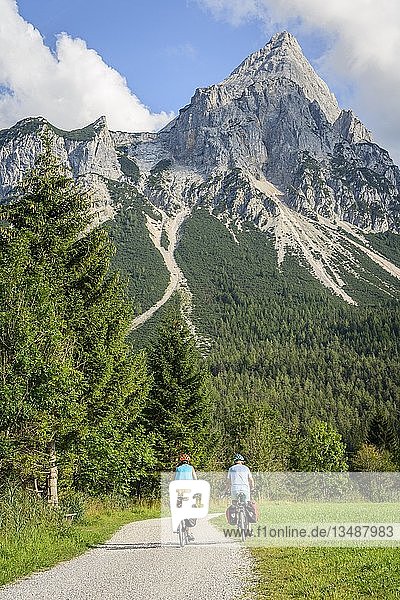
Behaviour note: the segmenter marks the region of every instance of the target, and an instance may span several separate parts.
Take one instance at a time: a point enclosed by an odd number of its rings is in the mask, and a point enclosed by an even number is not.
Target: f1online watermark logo
[[[208,514],[210,494],[210,485],[208,481],[202,480],[174,480],[169,483],[169,500],[173,531],[176,532],[180,522],[185,519],[200,519],[206,517]]]

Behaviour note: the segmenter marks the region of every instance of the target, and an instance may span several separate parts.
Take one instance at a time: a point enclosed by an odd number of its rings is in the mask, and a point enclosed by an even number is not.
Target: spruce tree
[[[1,208],[0,251],[0,347],[2,378],[0,386],[0,436],[2,440],[2,465],[5,470],[17,473],[21,478],[32,477],[36,485],[43,483],[43,475],[49,467],[49,455],[56,439],[58,448],[61,440],[76,432],[82,424],[83,413],[79,389],[82,377],[74,361],[74,336],[65,317],[66,298],[60,283],[61,265],[65,257],[65,240],[67,231],[65,213],[67,198],[75,199],[70,181],[60,170],[55,160],[48,153],[39,158],[37,166],[23,181],[17,197]],[[59,216],[64,216],[64,223],[59,223]],[[77,235],[76,227],[69,239]]]
[[[154,432],[158,461],[158,469],[163,470],[174,469],[180,451],[191,454],[195,466],[205,467],[208,461],[211,443],[210,436],[210,416],[211,407],[207,384],[207,375],[200,363],[200,356],[196,348],[195,341],[188,328],[177,312],[171,312],[163,321],[158,331],[158,336],[151,350],[149,362],[153,379],[147,416],[149,429]]]
[[[5,315],[1,313],[0,348],[3,358],[23,351],[20,380],[15,370],[9,372],[8,387],[0,387],[0,419],[4,452],[11,456],[9,419],[14,411],[15,422],[20,428],[24,421],[37,424],[38,433],[31,436],[27,454],[32,454],[32,446],[38,444],[43,455],[46,446],[56,441],[57,451],[61,453],[61,472],[77,485],[94,493],[112,491],[129,492],[143,468],[143,459],[151,462],[151,447],[139,419],[146,397],[148,386],[147,367],[143,356],[135,357],[126,339],[133,312],[118,274],[110,272],[110,262],[114,249],[105,230],[90,228],[90,199],[62,168],[46,143],[44,152],[23,182],[18,194],[1,212],[1,254],[0,291],[5,302],[12,308],[15,326],[12,331]],[[33,381],[28,387],[20,391],[22,409],[14,407],[19,380]],[[16,440],[20,443],[23,436],[16,431]],[[33,421],[31,411],[37,411]]]

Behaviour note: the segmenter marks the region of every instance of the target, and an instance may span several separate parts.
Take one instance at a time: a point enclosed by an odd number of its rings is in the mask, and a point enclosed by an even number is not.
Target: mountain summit
[[[372,135],[351,110],[341,110],[334,96],[304,56],[296,39],[287,31],[275,35],[263,48],[249,56],[222,82],[195,91],[190,103],[181,110],[176,118],[158,133],[135,134],[109,131],[104,117],[79,131],[63,132],[39,119],[27,119],[0,134],[0,188],[4,194],[13,188],[25,170],[31,166],[40,146],[40,131],[46,126],[53,136],[55,150],[76,176],[97,190],[96,207],[98,222],[112,216],[121,204],[120,199],[110,197],[109,190],[115,190],[114,182],[124,183],[161,217],[148,223],[151,238],[161,253],[170,252],[169,265],[175,264],[173,254],[179,226],[195,208],[202,207],[224,223],[238,242],[237,232],[250,224],[274,239],[278,263],[282,264],[288,254],[295,254],[306,263],[315,277],[349,303],[354,301],[346,286],[346,277],[361,274],[366,259],[372,270],[378,268],[391,283],[383,284],[380,277],[375,284],[392,296],[400,270],[372,249],[364,234],[390,231],[400,233],[400,172],[386,151],[373,142]],[[162,232],[170,241],[169,250],[159,249]]]
[[[181,110],[179,116],[161,132],[160,137],[171,156],[178,163],[185,163],[206,175],[230,168],[242,168],[257,176],[262,175],[284,191],[292,184],[293,174],[298,170],[300,153],[306,152],[318,159],[323,159],[334,153],[336,145],[341,142],[372,142],[371,134],[351,111],[341,111],[334,96],[304,56],[296,39],[290,33],[284,32],[274,36],[265,47],[251,55],[221,83],[197,90],[188,106]]]
[[[333,123],[338,118],[340,111],[336,98],[330,91],[327,85],[316,73],[304,55],[300,46],[295,37],[285,31],[275,35],[267,45],[244,60],[221,85],[232,86],[243,89],[257,82],[261,83],[273,79],[285,79],[299,86],[310,101],[317,101],[329,122]]]

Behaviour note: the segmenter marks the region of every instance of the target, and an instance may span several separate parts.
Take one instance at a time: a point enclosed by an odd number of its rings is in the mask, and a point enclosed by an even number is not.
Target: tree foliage
[[[207,455],[210,448],[210,414],[211,408],[206,374],[200,363],[200,358],[193,337],[179,314],[173,311],[165,318],[160,327],[149,357],[149,362],[153,378],[149,405],[147,411],[147,419],[155,434],[159,465],[164,470],[172,469],[176,464],[178,454],[183,451],[192,454],[195,465],[204,466],[209,459]]]
[[[355,471],[374,472],[397,471],[397,468],[390,454],[387,450],[382,450],[371,444],[362,444],[353,457],[352,462],[352,467]]]
[[[224,225],[204,211],[197,210],[185,224],[178,250],[178,261],[188,280],[194,303],[193,318],[197,328],[211,343],[207,359],[212,375],[212,396],[224,420],[231,420],[228,444],[222,444],[221,463],[228,463],[233,448],[229,440],[236,436],[239,442],[242,421],[258,407],[270,406],[272,429],[280,426],[293,438],[299,425],[318,420],[331,423],[341,436],[349,453],[354,452],[369,439],[392,449],[399,427],[400,385],[398,364],[400,351],[399,305],[397,300],[381,291],[382,284],[373,285],[363,277],[355,278],[342,274],[359,306],[350,306],[330,293],[289,254],[279,268],[273,241],[249,224],[244,224],[240,232],[233,227],[237,243]],[[384,280],[386,276],[383,271],[378,274]],[[396,281],[389,283],[395,289]]]
[[[348,466],[346,458],[346,450],[340,435],[332,426],[325,422],[316,420],[306,428],[303,434],[300,434],[293,448],[292,461],[292,466],[298,471],[333,472],[343,471],[347,470]]]
[[[105,230],[90,228],[90,200],[54,158],[47,144],[35,167],[24,180],[17,196],[1,209],[0,266],[0,341],[2,380],[0,388],[0,436],[1,466],[15,471],[23,478],[37,476],[46,471],[46,448],[51,441],[56,440],[63,480],[94,493],[113,491],[128,493],[143,470],[143,462],[153,462],[149,437],[144,435],[140,416],[147,398],[149,382],[144,354],[135,357],[126,339],[133,312],[119,275],[110,271],[110,262],[114,249]]]

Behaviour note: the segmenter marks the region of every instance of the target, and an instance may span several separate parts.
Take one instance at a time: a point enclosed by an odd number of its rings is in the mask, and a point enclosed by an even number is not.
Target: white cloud
[[[216,17],[225,19],[235,25],[249,19],[259,19],[270,34],[272,27],[289,28],[295,33],[304,30],[325,35],[329,41],[329,50],[321,59],[320,64],[327,81],[338,81],[337,76],[341,77],[343,82],[351,83],[352,95],[351,99],[352,107],[364,120],[379,142],[391,151],[396,160],[400,160],[400,70],[397,65],[400,54],[400,2],[396,0],[211,0],[198,0],[199,3],[212,11]]]
[[[115,70],[108,66],[94,50],[88,49],[85,42],[80,39],[73,39],[64,32],[58,36],[55,54],[46,46],[39,31],[21,17],[15,0],[0,0],[0,128],[9,127],[17,121],[28,116],[43,116],[56,126],[66,129],[72,129],[84,126],[95,120],[102,115],[106,116],[111,129],[129,131],[155,131],[165,125],[174,115],[164,113],[154,114],[129,90],[126,80]]]

